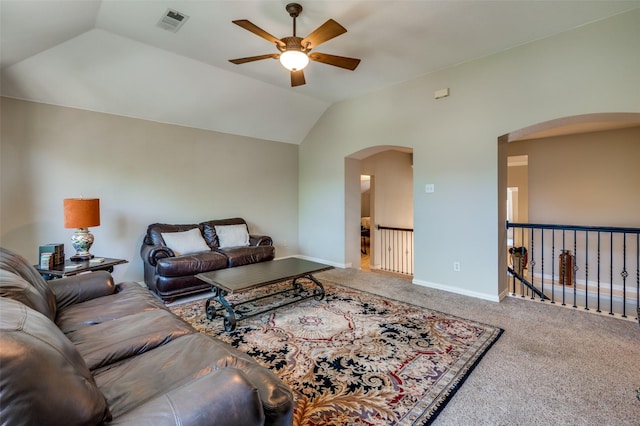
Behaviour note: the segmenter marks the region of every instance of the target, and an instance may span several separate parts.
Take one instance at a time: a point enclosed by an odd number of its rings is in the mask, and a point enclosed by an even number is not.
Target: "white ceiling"
[[[297,36],[305,36],[331,17],[347,28],[348,32],[319,46],[316,51],[359,58],[363,61],[354,72],[313,62],[305,70],[307,85],[291,88],[288,72],[276,61],[270,59],[239,65],[229,64],[228,59],[278,52],[269,42],[231,23],[234,19],[247,19],[278,38],[292,35],[292,21],[285,9],[288,1],[146,0],[0,0],[0,20],[2,81],[1,92],[6,96],[290,143],[300,143],[325,110],[333,103],[370,92],[426,74],[549,36],[639,7],[640,1],[536,1],[524,0],[476,1],[429,0],[398,1],[316,0],[300,1],[304,9],[297,21]],[[190,16],[184,26],[176,34],[160,28],[156,25],[168,7]]]

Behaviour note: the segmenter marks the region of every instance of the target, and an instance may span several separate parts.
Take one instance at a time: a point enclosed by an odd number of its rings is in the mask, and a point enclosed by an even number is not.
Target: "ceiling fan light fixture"
[[[304,69],[308,65],[309,61],[309,57],[304,52],[297,50],[288,50],[281,53],[279,58],[280,62],[284,67],[290,71],[299,71]]]
[[[293,19],[293,35],[279,39],[246,19],[234,20],[233,23],[274,44],[280,53],[274,53],[234,59],[230,59],[230,63],[239,64],[272,58],[278,58],[284,68],[290,72],[291,88],[306,84],[303,70],[310,61],[318,62],[353,71],[360,64],[360,59],[327,54],[318,52],[308,53],[313,49],[325,42],[347,32],[347,30],[333,19],[329,19],[304,38],[296,36],[296,19],[302,11],[302,5],[295,3],[288,3],[285,9]]]

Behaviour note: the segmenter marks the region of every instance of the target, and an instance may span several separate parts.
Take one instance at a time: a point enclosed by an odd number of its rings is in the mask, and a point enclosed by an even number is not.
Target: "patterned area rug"
[[[427,425],[433,420],[486,352],[502,333],[501,329],[364,292],[325,282],[326,296],[321,302],[311,299],[240,321],[233,332],[224,332],[222,317],[206,320],[204,299],[171,307],[172,311],[190,323],[200,332],[212,335],[233,345],[276,373],[295,393],[294,426],[332,425]],[[264,289],[238,295],[230,295],[227,300],[248,299]],[[283,282],[279,287],[291,285]],[[269,287],[269,293],[277,289]]]

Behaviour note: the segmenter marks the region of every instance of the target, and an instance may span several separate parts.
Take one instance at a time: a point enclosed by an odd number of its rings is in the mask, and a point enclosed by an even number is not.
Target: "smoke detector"
[[[162,28],[169,31],[176,33],[182,26],[188,20],[189,16],[172,9],[167,9],[161,18],[157,25]]]

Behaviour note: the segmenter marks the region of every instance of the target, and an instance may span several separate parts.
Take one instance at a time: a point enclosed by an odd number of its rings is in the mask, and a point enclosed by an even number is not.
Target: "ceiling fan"
[[[285,9],[293,19],[293,36],[279,39],[247,20],[234,20],[233,23],[275,44],[280,53],[275,53],[228,60],[236,65],[268,58],[279,59],[282,65],[290,71],[292,87],[303,85],[306,83],[303,70],[310,60],[354,71],[361,59],[333,55],[310,51],[321,44],[346,32],[345,28],[332,19],[328,20],[305,38],[297,37],[296,32],[296,19],[302,11],[302,5],[295,3],[286,4]]]

